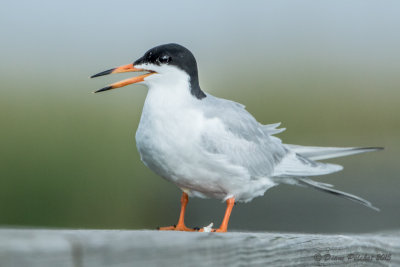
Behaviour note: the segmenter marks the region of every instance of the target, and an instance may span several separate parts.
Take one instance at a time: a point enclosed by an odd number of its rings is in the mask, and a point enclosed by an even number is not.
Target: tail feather
[[[381,147],[327,147],[305,146],[287,144],[286,146],[291,150],[298,154],[299,154],[309,159],[314,160],[321,160],[340,157],[356,154],[375,151],[384,149]]]
[[[370,202],[364,199],[354,195],[341,191],[331,188],[332,186],[333,185],[317,182],[307,178],[302,178],[298,180],[300,184],[319,190],[339,196],[358,203],[363,205],[376,211],[380,211],[378,207],[373,206]]]

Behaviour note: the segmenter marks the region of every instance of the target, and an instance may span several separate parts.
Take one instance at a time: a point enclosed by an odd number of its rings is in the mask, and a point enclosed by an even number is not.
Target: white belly
[[[143,115],[136,134],[136,141],[138,150],[145,165],[164,178],[176,184],[184,190],[191,191],[197,191],[207,196],[214,197],[219,194],[221,199],[226,196],[229,191],[221,187],[221,171],[216,169],[215,164],[210,164],[212,159],[208,158],[206,152],[201,149],[201,123],[199,118],[192,118],[189,123],[187,119],[187,114],[177,117],[166,116],[162,118],[151,116],[147,117],[147,113]],[[198,114],[190,114],[193,116],[201,116]]]

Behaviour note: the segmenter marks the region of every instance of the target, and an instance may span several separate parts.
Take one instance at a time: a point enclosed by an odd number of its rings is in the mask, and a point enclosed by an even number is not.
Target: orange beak
[[[127,85],[136,83],[144,81],[145,78],[155,73],[156,72],[150,71],[150,73],[147,73],[143,75],[126,79],[112,84],[108,86],[98,90],[93,93],[96,93],[101,92],[113,89],[122,87]],[[133,64],[133,63],[126,65],[107,70],[96,74],[91,76],[90,78],[94,78],[100,76],[116,73],[133,72],[143,72],[147,71],[147,70],[135,68]]]

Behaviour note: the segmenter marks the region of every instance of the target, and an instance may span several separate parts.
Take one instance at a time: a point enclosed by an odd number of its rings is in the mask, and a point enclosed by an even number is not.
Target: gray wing
[[[215,97],[207,94],[207,97],[200,101],[203,106],[204,114],[207,118],[215,118],[221,120],[224,126],[225,130],[219,135],[204,133],[202,139],[204,147],[208,152],[223,155],[232,163],[246,168],[252,177],[294,177],[299,176],[303,177],[308,176],[326,174],[341,170],[341,166],[337,165],[317,162],[309,159],[293,151],[287,146],[282,144],[281,140],[273,135],[285,129],[276,129],[280,124],[261,125],[250,113],[245,110],[245,106],[235,102]]]
[[[249,172],[252,177],[260,177],[272,174],[274,168],[288,152],[288,151],[278,138],[271,135],[277,133],[285,129],[276,129],[279,124],[267,125],[260,124],[250,113],[246,111],[244,106],[235,102],[207,95],[202,101],[204,113],[207,118],[216,118],[222,121],[225,129],[223,136],[208,135],[206,132],[203,137],[203,142],[205,147],[209,152],[223,154],[233,164],[245,167]]]

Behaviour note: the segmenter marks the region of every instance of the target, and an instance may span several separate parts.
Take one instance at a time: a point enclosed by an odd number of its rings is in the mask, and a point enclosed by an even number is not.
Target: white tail
[[[363,205],[376,211],[379,211],[379,208],[375,207],[368,201],[364,199],[354,195],[341,191],[332,188],[332,185],[318,182],[312,180],[307,178],[302,178],[298,180],[298,181],[300,185],[303,185],[329,193],[351,200]]]
[[[309,146],[305,146],[286,144],[289,149],[302,156],[312,160],[321,160],[340,157],[356,154],[375,151],[384,149],[381,147],[323,147]]]

